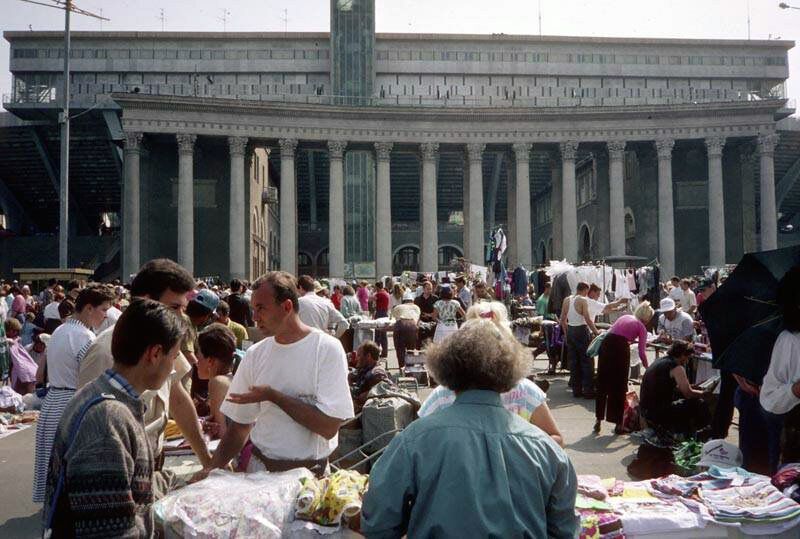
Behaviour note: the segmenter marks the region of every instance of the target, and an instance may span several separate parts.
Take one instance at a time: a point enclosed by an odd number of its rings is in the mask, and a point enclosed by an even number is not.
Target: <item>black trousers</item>
[[[628,388],[628,380],[630,369],[630,347],[627,339],[621,335],[608,334],[604,339],[600,347],[597,374],[596,407],[596,420],[605,420],[617,424],[621,424],[623,419],[625,398]]]

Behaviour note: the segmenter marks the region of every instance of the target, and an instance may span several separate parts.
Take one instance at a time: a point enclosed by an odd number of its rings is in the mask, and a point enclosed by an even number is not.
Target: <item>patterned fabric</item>
[[[439,322],[451,325],[456,324],[456,318],[460,305],[457,300],[439,300],[434,304],[434,308],[438,311]]]
[[[53,444],[62,414],[75,393],[75,389],[51,388],[43,401],[39,418],[37,423],[32,501],[36,503],[42,503],[44,499],[48,465]]]
[[[523,377],[511,391],[501,394],[501,401],[506,409],[529,422],[534,410],[547,400],[545,393],[533,382]],[[444,386],[438,386],[426,399],[418,413],[419,417],[424,417],[453,404],[456,399],[455,393]]]

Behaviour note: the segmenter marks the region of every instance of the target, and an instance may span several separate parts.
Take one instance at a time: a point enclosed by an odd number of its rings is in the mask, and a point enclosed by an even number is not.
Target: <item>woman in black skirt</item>
[[[639,357],[646,368],[648,363],[645,352],[647,337],[646,327],[655,312],[647,301],[640,303],[633,315],[624,315],[613,324],[600,346],[597,375],[596,412],[596,421],[593,432],[599,432],[602,419],[615,423],[615,434],[623,434],[622,425],[625,399],[628,388],[628,379],[630,367],[630,345],[638,339]]]

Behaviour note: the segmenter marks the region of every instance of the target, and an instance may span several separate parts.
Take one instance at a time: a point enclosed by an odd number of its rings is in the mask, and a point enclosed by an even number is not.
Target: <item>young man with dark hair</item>
[[[213,468],[222,468],[240,452],[248,438],[253,442],[253,458],[249,460],[248,471],[283,471],[304,466],[319,474],[326,470],[329,455],[338,445],[337,435],[340,425],[353,417],[353,407],[347,380],[347,362],[341,343],[333,337],[303,323],[299,316],[299,294],[294,276],[286,272],[274,271],[266,274],[253,284],[253,303],[256,323],[266,338],[248,349],[232,381],[229,394],[221,409],[230,422],[210,465],[197,474],[196,478],[205,477]]]
[[[307,275],[302,275],[297,281],[300,296],[298,300],[299,309],[298,314],[301,321],[308,326],[327,332],[330,327],[336,328],[338,334],[349,328],[349,325],[345,318],[334,306],[331,300],[317,295],[315,291],[315,284],[314,279]]]
[[[174,363],[174,370],[168,380],[156,391],[149,391],[142,397],[147,406],[144,418],[159,468],[163,450],[163,434],[169,416],[173,418],[202,463],[209,463],[210,456],[200,428],[194,404],[181,381],[191,370],[191,365],[182,352]],[[194,286],[194,278],[181,266],[170,259],[156,259],[148,262],[141,268],[131,283],[131,293],[133,297],[152,299],[161,303],[177,315],[182,316],[188,301],[187,296]],[[78,380],[79,388],[93,381],[112,365],[113,359],[111,347],[113,328],[109,328],[99,335],[82,360]],[[189,329],[185,321],[183,342]]]
[[[83,536],[128,536],[149,537],[153,535],[153,517],[149,506],[169,488],[169,479],[155,470],[154,456],[144,425],[145,405],[141,394],[161,388],[169,377],[185,330],[182,319],[159,302],[148,300],[136,300],[128,307],[113,329],[111,349],[114,358],[112,367],[76,394],[65,410],[57,431],[48,473],[44,511],[45,527],[56,537]]]
[[[234,321],[246,327],[253,327],[253,322],[252,311],[250,302],[244,294],[244,284],[238,279],[233,279],[230,285],[231,293],[226,299],[230,307],[230,318]]]
[[[248,340],[248,336],[246,328],[240,324],[230,319],[230,308],[228,303],[224,300],[220,300],[216,311],[218,324],[219,323],[229,328],[233,333],[236,339],[236,348],[242,348],[243,340]]]
[[[366,401],[370,390],[376,385],[381,382],[389,379],[387,372],[379,366],[380,352],[380,347],[374,342],[369,340],[362,343],[356,351],[356,372],[350,375],[349,380],[353,397],[354,409],[355,413],[359,413]]]

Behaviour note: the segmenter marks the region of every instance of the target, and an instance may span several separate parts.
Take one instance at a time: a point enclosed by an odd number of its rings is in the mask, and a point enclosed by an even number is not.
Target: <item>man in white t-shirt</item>
[[[671,298],[679,307],[683,296],[683,292],[680,285],[681,281],[676,275],[670,278],[668,297]]]
[[[315,291],[315,284],[313,278],[307,275],[302,275],[297,281],[300,294],[303,294],[298,298],[299,306],[298,312],[301,322],[313,328],[319,329],[325,332],[332,327],[336,329],[337,335],[349,328],[349,325],[342,314],[336,309],[331,300],[317,295]]]
[[[670,298],[665,298],[661,300],[659,310],[661,313],[658,324],[659,341],[664,342],[671,342],[675,340],[683,340],[693,342],[695,335],[694,322],[691,316],[684,312],[678,309],[674,301]]]
[[[254,447],[247,471],[283,471],[298,467],[306,467],[318,474],[324,472],[330,453],[338,446],[338,430],[342,423],[355,416],[349,389],[346,356],[340,342],[333,337],[303,323],[299,316],[299,295],[294,277],[286,272],[268,272],[253,284],[252,303],[255,323],[267,338],[249,348],[234,377],[227,398],[220,409],[231,421],[210,465],[196,475],[196,480],[205,477],[211,469],[223,467],[240,452],[249,437]]]

